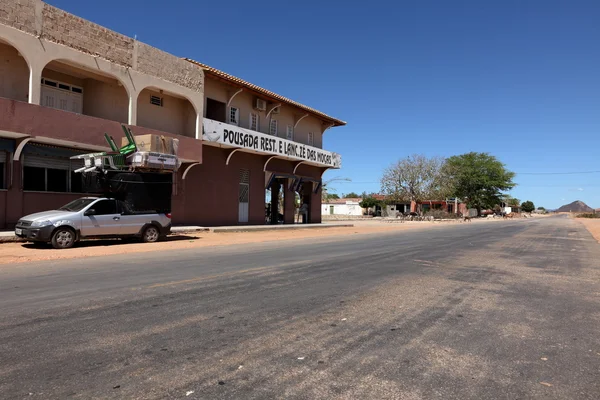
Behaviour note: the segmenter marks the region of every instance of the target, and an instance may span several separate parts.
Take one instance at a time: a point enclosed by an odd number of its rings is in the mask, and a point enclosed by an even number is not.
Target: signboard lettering
[[[287,157],[298,160],[302,160],[334,168],[341,168],[341,159],[340,155],[335,153],[285,139],[249,130],[207,119],[204,119],[204,132],[203,139],[209,141],[228,146],[241,148],[273,155],[278,155]]]

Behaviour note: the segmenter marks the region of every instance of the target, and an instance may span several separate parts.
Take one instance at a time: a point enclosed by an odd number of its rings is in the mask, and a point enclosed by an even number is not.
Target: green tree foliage
[[[365,197],[358,205],[362,208],[367,209],[375,207],[381,205],[381,202],[373,197]]]
[[[518,198],[508,197],[507,199],[506,197],[505,204],[506,202],[508,206],[515,207],[520,207],[521,205],[521,203],[519,199]]]
[[[526,201],[521,204],[521,209],[525,212],[532,213],[535,209],[534,203],[530,201]]]
[[[340,199],[339,195],[338,195],[334,193],[329,193],[327,194],[326,195],[326,199],[329,200],[335,200]]]
[[[422,155],[412,155],[394,163],[387,168],[384,172],[381,179],[381,189],[388,199],[402,201],[417,201],[428,200],[446,197],[448,193],[446,183],[448,182],[443,179],[442,168],[444,164],[444,159],[435,157],[431,158]]]
[[[447,159],[443,169],[443,173],[448,184],[452,187],[452,191],[455,196],[466,200],[469,207],[477,208],[479,215],[482,208],[489,208],[501,202],[502,191],[511,190],[515,185],[513,179],[515,175],[513,172],[507,170],[504,164],[491,155],[487,153],[470,152],[465,154],[451,157]]]
[[[359,196],[358,194],[354,192],[351,192],[344,195],[345,198],[360,198],[360,194]]]

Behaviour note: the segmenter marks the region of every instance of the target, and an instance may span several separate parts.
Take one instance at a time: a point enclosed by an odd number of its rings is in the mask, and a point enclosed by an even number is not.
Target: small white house
[[[361,198],[343,198],[341,199],[333,199],[326,202],[322,203],[322,216],[332,215],[353,216],[359,216],[363,215],[363,210],[359,204],[362,200]]]

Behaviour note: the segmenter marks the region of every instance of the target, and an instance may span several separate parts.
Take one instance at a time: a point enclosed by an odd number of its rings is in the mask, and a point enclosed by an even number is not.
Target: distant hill
[[[593,212],[594,210],[582,201],[575,201],[569,204],[565,205],[564,205],[557,209],[556,212]]]

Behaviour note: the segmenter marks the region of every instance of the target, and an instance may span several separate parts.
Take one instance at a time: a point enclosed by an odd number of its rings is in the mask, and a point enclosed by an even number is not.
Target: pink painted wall
[[[103,136],[105,132],[114,137],[120,145],[120,139],[123,135],[121,124],[117,122],[35,105],[0,97],[0,130],[29,134],[33,136],[42,136],[92,145],[107,146]],[[202,141],[192,138],[137,126],[130,127],[135,135],[158,134],[179,139],[179,157],[196,161],[201,161],[202,153]]]
[[[23,192],[23,215],[26,215],[38,212],[57,209],[73,200],[74,200],[83,196],[80,194],[60,193],[38,192]]]
[[[6,219],[7,199],[7,191],[5,190],[0,190],[0,228],[4,227],[6,223]]]

